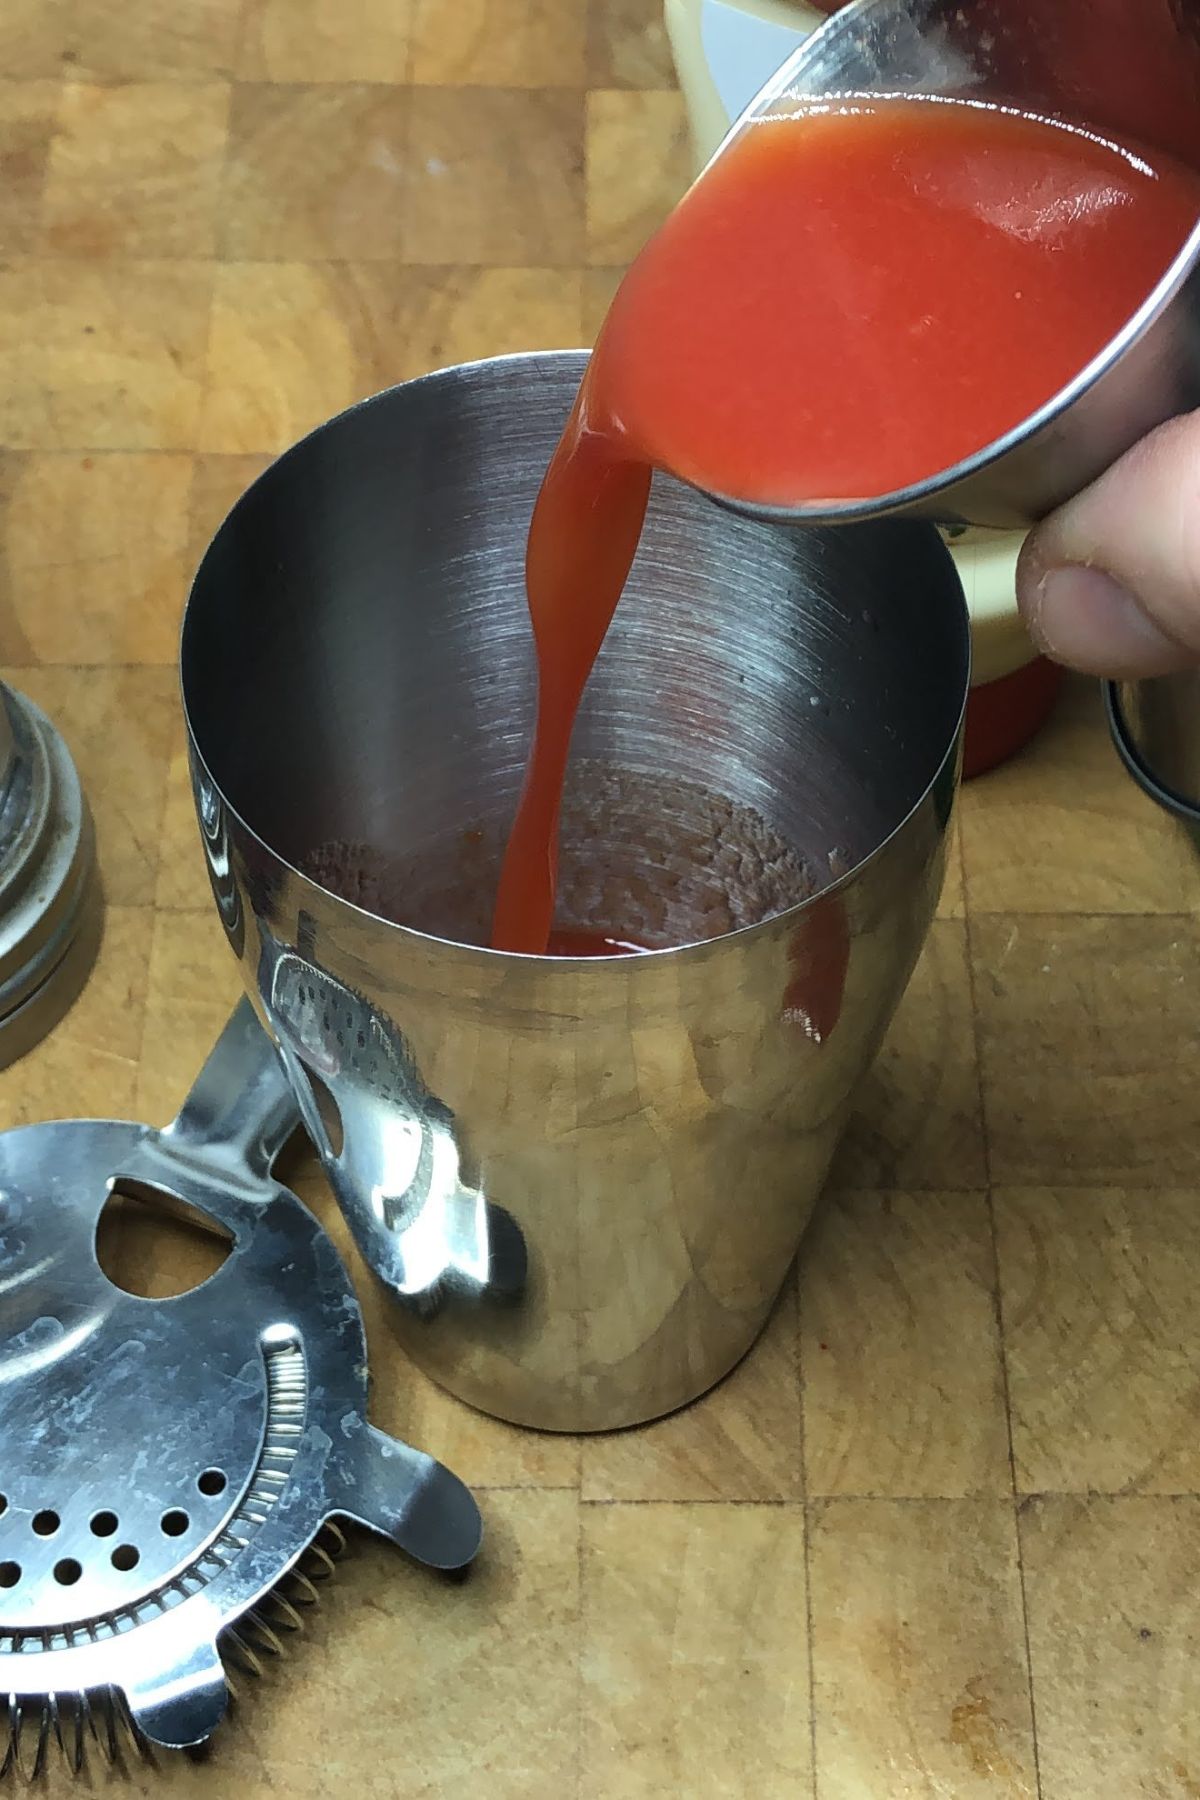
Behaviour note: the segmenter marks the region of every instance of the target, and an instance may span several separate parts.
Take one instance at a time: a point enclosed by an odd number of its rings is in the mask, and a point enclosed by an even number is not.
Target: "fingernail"
[[[1041,650],[1051,658],[1083,672],[1116,679],[1135,678],[1164,673],[1189,665],[1189,654],[1155,624],[1131,593],[1104,570],[1077,565],[1049,569],[1037,584],[1028,628]]]

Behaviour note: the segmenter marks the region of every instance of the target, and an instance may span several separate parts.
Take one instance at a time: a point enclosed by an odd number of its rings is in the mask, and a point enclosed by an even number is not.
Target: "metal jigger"
[[[6,1066],[38,1042],[64,1015],[85,983],[98,947],[100,910],[91,819],[71,755],[52,723],[28,699],[0,683],[0,1067]]]
[[[914,0],[853,0],[813,33],[753,100],[716,154],[764,117],[847,95],[951,97],[1084,124],[1123,143],[1164,150],[1191,167],[1200,167],[1200,5],[1190,0]],[[899,492],[856,500],[781,507],[724,499],[731,510],[756,519],[806,526],[888,516],[920,517],[942,524],[1024,530],[1089,484],[1153,427],[1200,405],[1200,223],[1130,321],[1068,385],[1015,429],[957,465]]]

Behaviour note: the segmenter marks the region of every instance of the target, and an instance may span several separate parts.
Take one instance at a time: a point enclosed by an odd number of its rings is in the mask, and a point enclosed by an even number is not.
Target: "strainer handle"
[[[274,1047],[246,998],[237,1005],[174,1122],[161,1134],[171,1148],[221,1167],[226,1172],[266,1179],[278,1154],[302,1122]]]

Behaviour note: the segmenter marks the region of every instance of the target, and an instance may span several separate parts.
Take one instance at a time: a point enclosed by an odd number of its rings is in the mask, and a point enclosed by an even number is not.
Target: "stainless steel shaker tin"
[[[651,1418],[687,1402],[717,1381],[755,1341],[795,1254],[853,1100],[918,956],[940,887],[969,675],[969,621],[952,562],[932,527],[889,522],[801,535],[734,518],[689,488],[659,479],[633,574],[583,701],[564,806],[563,891],[588,913],[613,905],[661,907],[672,949],[609,961],[511,956],[483,947],[499,858],[520,785],[535,701],[532,648],[522,576],[525,533],[537,488],[586,364],[582,352],[515,356],[440,372],[380,395],[330,422],[274,463],[238,502],[204,558],[188,604],[181,666],[196,798],[215,899],[250,995],[277,1044],[315,1144],[363,1255],[392,1296],[391,1326],[419,1365],[461,1398],[512,1421],[561,1430],[601,1430]],[[372,911],[369,887],[337,893],[314,876],[313,846],[335,844],[353,858],[385,852],[401,926]],[[772,834],[804,854],[821,894],[779,887]],[[752,809],[768,836],[731,837],[728,808]]]
[[[1200,671],[1187,670],[1175,674],[1136,681],[1103,684],[1111,736],[1129,773],[1152,800],[1183,823],[1200,844]]]

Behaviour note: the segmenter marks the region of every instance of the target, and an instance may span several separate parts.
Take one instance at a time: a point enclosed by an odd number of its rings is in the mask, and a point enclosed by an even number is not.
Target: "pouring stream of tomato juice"
[[[1200,215],[1200,176],[1162,154],[1116,143],[1086,129],[972,101],[847,96],[767,116],[750,126],[706,171],[634,263],[616,295],[538,497],[527,544],[526,582],[538,664],[538,717],[523,790],[500,878],[491,940],[496,948],[534,954],[629,954],[618,920],[594,920],[595,933],[554,933],[558,815],[575,713],[632,565],[655,467],[724,497],[785,506],[884,496],[933,476],[989,445],[1046,403],[1111,340],[1164,273]]]

